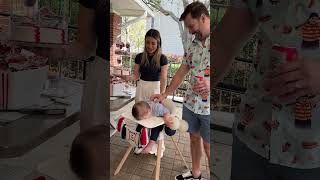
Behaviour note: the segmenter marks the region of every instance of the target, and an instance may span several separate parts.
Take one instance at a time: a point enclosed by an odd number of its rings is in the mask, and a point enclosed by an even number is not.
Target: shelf
[[[24,47],[31,47],[46,48],[60,48],[65,45],[68,45],[66,44],[57,44],[41,43],[35,43],[29,42],[17,41],[13,41],[11,40],[7,42],[11,43],[10,44],[19,46]]]

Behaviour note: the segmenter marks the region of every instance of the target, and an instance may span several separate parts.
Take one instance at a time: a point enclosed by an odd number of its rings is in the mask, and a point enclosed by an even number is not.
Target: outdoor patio
[[[155,173],[156,160],[156,156],[152,155],[136,155],[132,152],[123,166],[119,174],[115,176],[111,175],[111,180],[149,180],[154,179]],[[165,136],[165,145],[166,149],[163,158],[161,159],[160,180],[169,180],[174,179],[175,176],[188,170],[183,166],[183,162],[179,155],[179,154],[169,136]],[[113,174],[122,157],[126,151],[129,144],[120,138],[119,133],[116,133],[111,137],[110,142],[111,143],[110,150],[110,158],[111,174]],[[181,133],[177,132],[173,138],[178,145],[181,150],[184,157],[189,167],[191,167],[190,143],[188,133]],[[208,180],[211,178],[209,177],[210,171],[208,165],[208,161],[203,151],[203,157],[201,161],[202,176],[204,180]],[[119,110],[111,113],[111,118],[119,117],[123,112],[127,111],[131,111],[131,106],[132,108],[134,102],[133,101]],[[179,109],[179,114],[183,113],[182,112],[182,104],[176,102],[176,104]]]
[[[216,176],[211,175],[210,178],[212,180],[230,180],[231,164],[232,147],[231,149],[232,141],[232,135],[228,133],[226,133],[219,131],[213,130],[211,134],[212,141],[211,146],[213,146],[214,150],[213,156],[215,157],[214,168],[214,172]]]

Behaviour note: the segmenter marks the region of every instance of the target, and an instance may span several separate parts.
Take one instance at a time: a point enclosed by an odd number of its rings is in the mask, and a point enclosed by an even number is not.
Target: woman
[[[145,43],[144,52],[137,54],[135,60],[134,73],[132,77],[129,79],[138,80],[136,91],[135,100],[136,102],[143,101],[148,101],[151,95],[161,93],[165,91],[167,78],[168,65],[168,61],[165,55],[162,54],[161,45],[161,37],[159,31],[154,29],[150,29],[145,36]],[[136,147],[135,152],[137,154],[144,150],[145,153],[153,153],[153,147],[154,143],[150,143],[145,147]],[[136,129],[138,131],[142,130],[142,125],[138,125]],[[165,148],[163,143],[162,144],[162,155]]]
[[[108,115],[106,99],[108,90],[107,84],[108,70],[107,52],[109,49],[107,39],[107,17],[108,9],[106,0],[79,0],[80,5],[79,6],[78,27],[79,27],[77,40],[72,43],[72,44],[64,46],[60,48],[52,49],[36,49],[37,53],[56,59],[73,60],[83,60],[88,58],[91,56],[95,56],[95,60],[88,64],[88,72],[84,87],[81,107],[80,130],[82,131],[96,125],[106,124],[108,121],[107,115]],[[32,7],[36,1],[32,0],[26,0],[25,4]]]
[[[154,29],[150,29],[145,36],[145,45],[144,52],[137,55],[135,59],[135,62],[133,78],[135,80],[139,80],[137,84],[135,100],[137,102],[143,100],[149,100],[150,96],[156,93],[160,93],[165,91],[167,78],[168,65],[168,61],[165,55],[162,54],[161,43],[161,37],[159,31]]]

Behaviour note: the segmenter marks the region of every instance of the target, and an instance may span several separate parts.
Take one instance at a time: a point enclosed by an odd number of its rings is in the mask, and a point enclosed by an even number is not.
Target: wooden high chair
[[[120,171],[123,165],[124,164],[133,148],[134,147],[135,147],[139,144],[140,136],[140,132],[138,132],[134,130],[127,126],[126,127],[126,137],[121,137],[129,142],[129,146],[121,160],[114,173],[114,175],[117,175]],[[131,113],[126,112],[123,116],[118,119],[122,121],[126,120],[135,122],[149,129],[164,124],[163,119],[159,117],[153,117],[152,121],[151,119],[137,121],[132,117]],[[157,144],[157,152],[156,169],[155,180],[159,180],[160,178],[160,168],[161,154],[161,150],[162,144],[164,140],[164,132],[162,131],[158,139]],[[180,156],[183,161],[186,168],[189,169],[189,168],[184,158],[180,149],[177,144],[174,140],[172,136],[171,139],[176,149],[179,153]],[[170,112],[173,113],[175,112],[173,103],[170,99],[171,102],[166,103],[169,107]],[[119,132],[123,135],[124,132],[119,131],[120,127],[117,127]],[[119,121],[118,124],[119,126]]]

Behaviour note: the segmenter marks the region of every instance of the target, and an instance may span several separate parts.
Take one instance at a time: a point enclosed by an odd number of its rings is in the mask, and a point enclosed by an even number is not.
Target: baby
[[[109,141],[109,127],[105,125],[98,125],[78,134],[73,141],[71,148],[69,162],[72,170],[80,179],[87,180],[103,180],[107,179],[108,175],[107,166],[109,151],[108,145]]]
[[[171,122],[170,111],[160,103],[158,103],[151,101],[140,101],[136,103],[135,103],[132,109],[132,115],[133,115],[135,119],[140,120],[147,119],[153,116],[161,117],[165,118],[164,119],[165,124],[168,124],[168,122]],[[153,149],[151,148],[155,145],[160,133],[163,129],[165,125],[160,125],[151,129],[151,133],[149,142],[142,151],[141,153],[148,153]],[[165,127],[165,133],[170,136],[174,135],[176,131],[171,129],[166,126]],[[137,132],[140,132],[143,127],[144,126],[138,125],[136,129]]]

